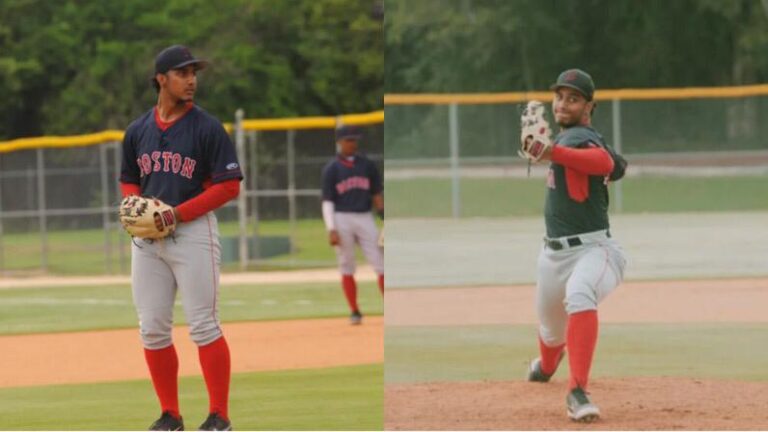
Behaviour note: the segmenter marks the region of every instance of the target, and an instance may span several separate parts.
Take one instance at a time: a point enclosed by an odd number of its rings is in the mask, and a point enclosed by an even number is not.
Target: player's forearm
[[[176,207],[176,212],[181,222],[187,222],[195,219],[222,206],[239,195],[240,187],[240,180],[234,179],[215,184],[210,187],[197,196],[183,203]]]
[[[581,149],[556,145],[552,147],[551,157],[551,161],[585,174],[592,175],[607,175],[613,170],[614,162],[608,152],[604,148],[597,147]]]
[[[327,231],[333,231],[336,229],[335,224],[334,211],[335,213],[335,206],[332,201],[324,200],[322,203],[322,212],[323,218]]]
[[[134,195],[140,195],[141,193],[140,185],[131,183],[120,182],[120,187],[123,199],[127,196]]]

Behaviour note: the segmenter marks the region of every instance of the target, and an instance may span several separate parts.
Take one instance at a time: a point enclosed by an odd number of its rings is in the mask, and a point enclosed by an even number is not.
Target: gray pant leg
[[[344,214],[336,213],[337,230],[339,237],[339,244],[334,248],[336,253],[339,270],[342,275],[354,275],[356,270],[355,246],[356,242],[356,237],[354,228],[350,222],[349,218]]]
[[[170,268],[158,255],[158,242],[148,243],[135,238],[132,248],[132,261],[131,268],[133,301],[138,314],[142,342],[145,348],[156,350],[164,348],[172,344],[173,310],[176,291],[176,282]]]
[[[374,269],[377,274],[384,274],[384,266],[383,251],[378,245],[378,230],[375,224],[372,214],[362,214],[358,221],[356,232],[361,249],[368,262]]]
[[[219,285],[221,250],[216,219],[213,214],[209,213],[189,223],[180,226],[174,240],[166,240],[169,253],[168,259],[178,284],[185,316],[188,323],[191,338],[198,346],[204,346],[222,337],[218,307]]]
[[[580,255],[566,286],[566,309],[569,314],[590,310],[596,310],[599,303],[620,284],[623,277],[623,271],[625,262],[620,251],[615,249],[615,243],[606,242],[587,247]]]
[[[544,343],[549,346],[557,346],[565,343],[568,316],[563,303],[565,298],[567,273],[569,260],[560,254],[555,254],[543,247],[538,258],[538,272],[536,294],[537,313],[539,320],[539,335]]]

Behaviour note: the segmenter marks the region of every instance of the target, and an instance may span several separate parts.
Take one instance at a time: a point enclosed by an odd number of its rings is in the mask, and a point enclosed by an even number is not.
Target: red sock
[[[356,282],[353,275],[342,275],[342,285],[346,299],[351,310],[353,312],[359,311],[357,300],[357,289]]]
[[[217,413],[223,418],[228,420],[228,403],[231,367],[230,352],[224,335],[215,341],[207,345],[198,347],[199,357],[200,362],[209,396],[209,413]]]
[[[378,285],[381,293],[383,296],[384,290],[384,274],[379,274],[378,277]]]
[[[153,385],[161,406],[161,411],[168,411],[177,418],[180,417],[178,397],[178,372],[179,366],[177,353],[173,344],[165,348],[157,350],[144,349],[145,359],[149,369]]]
[[[539,336],[539,345],[541,360],[541,371],[548,376],[554,374],[558,366],[560,356],[566,344],[563,344],[552,347],[546,345]]]
[[[567,343],[570,372],[569,389],[579,387],[586,390],[594,352],[596,346],[598,334],[598,318],[596,310],[589,310],[570,315],[568,320],[567,337]]]

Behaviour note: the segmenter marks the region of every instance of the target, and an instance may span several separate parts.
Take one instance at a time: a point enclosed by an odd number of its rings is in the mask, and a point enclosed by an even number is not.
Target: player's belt
[[[573,236],[571,237],[554,239],[546,238],[545,236],[544,241],[545,245],[551,249],[557,251],[561,250],[567,247],[571,248],[583,245],[586,241],[583,241],[581,237],[577,236]],[[606,237],[611,238],[610,231],[606,231]]]

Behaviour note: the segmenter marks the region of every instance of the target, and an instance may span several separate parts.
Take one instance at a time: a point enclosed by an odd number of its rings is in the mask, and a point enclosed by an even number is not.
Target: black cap
[[[209,65],[207,61],[195,58],[191,53],[187,47],[180,45],[174,45],[165,49],[158,54],[155,60],[155,73],[165,73],[173,69],[178,69],[192,64],[196,65],[197,69],[202,69]]]
[[[551,90],[555,90],[560,87],[568,87],[576,90],[583,94],[588,101],[592,101],[595,89],[594,83],[591,76],[582,70],[578,69],[570,69],[561,73],[558,77],[557,82],[550,87]]]
[[[358,140],[362,138],[363,134],[362,129],[356,126],[347,125],[337,126],[335,135],[337,141],[344,139],[354,139]]]

